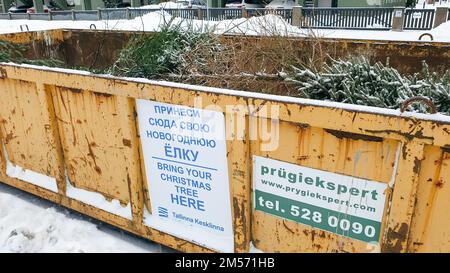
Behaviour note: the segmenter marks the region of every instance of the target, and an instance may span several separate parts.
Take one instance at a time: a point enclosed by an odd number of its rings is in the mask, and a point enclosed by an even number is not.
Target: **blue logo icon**
[[[168,218],[168,210],[166,208],[162,207],[158,207],[158,213],[160,217],[163,217]]]

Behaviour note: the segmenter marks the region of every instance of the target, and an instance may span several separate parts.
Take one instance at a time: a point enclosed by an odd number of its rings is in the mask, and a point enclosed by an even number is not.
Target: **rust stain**
[[[309,236],[309,230],[305,229],[304,228],[303,232],[305,236]]]
[[[96,96],[105,97],[107,98],[113,96],[112,94],[103,93],[97,92],[91,92]]]
[[[310,127],[310,125],[306,123],[297,123],[297,126],[301,129],[306,129]]]
[[[129,173],[127,173],[127,184],[129,193],[131,196],[132,191],[132,187],[131,185],[132,183]],[[134,207],[136,207],[134,206],[138,205],[133,202],[131,202],[133,208]],[[134,210],[132,208],[132,214],[135,214]],[[131,197],[130,195],[130,199],[131,201]],[[134,221],[133,224],[134,225],[135,225]]]
[[[311,230],[311,242],[314,242],[316,235],[316,230],[312,229],[314,230]]]
[[[406,241],[409,230],[409,225],[405,223],[402,223],[399,229],[397,224],[396,229],[389,228],[386,238],[386,242],[382,247],[382,252],[394,253],[398,253],[401,252],[402,248],[403,248],[402,243]]]
[[[439,188],[443,188],[444,184],[445,183],[441,180],[438,180],[436,183],[436,187]]]
[[[65,87],[68,91],[75,93],[81,93],[82,91],[82,90],[77,88],[73,88]]]
[[[295,234],[295,233],[292,229],[288,227],[285,220],[282,221],[284,227],[290,232],[290,233]]]
[[[92,148],[90,143],[89,142],[89,141],[85,135],[85,139],[86,139],[89,151],[89,153],[87,155],[91,157],[93,161],[94,165],[95,172],[96,171],[98,174],[102,174],[101,168],[98,166],[96,160],[95,155]]]
[[[370,133],[377,134],[383,133],[390,134],[396,134],[404,137],[409,140],[411,140],[415,138],[422,139],[432,140],[433,142],[434,138],[432,137],[424,136],[421,130],[415,133],[416,134],[401,132],[402,131],[392,130],[368,130],[366,129],[365,131]]]
[[[128,85],[128,82],[121,80],[114,79],[113,82],[114,86],[116,84],[124,85]]]
[[[420,161],[417,157],[414,159],[414,163],[413,172],[417,174],[419,173],[421,164],[421,159]]]
[[[123,139],[123,145],[131,148],[132,144],[131,146],[131,140],[127,139]]]
[[[0,68],[0,78],[2,79],[7,78],[7,73],[6,69],[2,68]]]
[[[67,104],[68,108],[66,108],[67,113],[68,112],[70,119],[70,125],[72,130],[73,142],[72,141],[74,147],[75,145],[76,147],[77,139],[75,124],[73,123],[73,119],[74,119],[72,114],[71,105],[69,99],[67,98],[68,99]],[[65,108],[66,106],[64,102],[64,98],[61,92],[61,100],[64,106]]]
[[[327,129],[325,129],[326,132],[340,139],[344,139],[345,138],[355,140],[359,140],[377,142],[382,142],[383,140],[383,138],[374,136],[370,136],[366,135],[353,133],[342,131]]]
[[[17,138],[17,136],[14,136],[13,132],[11,132],[7,134],[5,138],[5,144],[7,144],[12,140],[15,138]]]
[[[246,248],[247,236],[247,223],[245,215],[245,210],[239,200],[235,197],[233,197],[234,220],[235,230],[235,236],[242,236],[242,240],[235,240],[235,247],[239,249],[244,249]]]
[[[59,92],[59,94],[60,100],[63,106],[66,111],[68,110],[66,104],[65,105],[65,100],[63,94],[63,92]]]

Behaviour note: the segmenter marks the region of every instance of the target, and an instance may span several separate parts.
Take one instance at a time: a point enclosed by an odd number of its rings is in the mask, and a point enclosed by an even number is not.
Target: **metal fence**
[[[280,16],[285,19],[288,23],[292,23],[292,9],[268,9],[261,8],[257,9],[247,9],[247,13],[248,17],[261,16],[271,14]]]
[[[158,10],[154,9],[129,9],[129,14],[130,18],[135,18],[140,17],[152,12],[158,11],[159,9]]]
[[[51,14],[52,20],[73,20],[71,19],[79,20],[81,20],[76,17],[77,13],[69,11],[59,11],[57,12],[52,12]],[[72,16],[74,13],[75,17],[73,18]]]
[[[80,11],[75,13],[76,20],[86,20],[90,21],[97,20],[98,18],[98,11],[92,10],[90,11]]]
[[[164,12],[174,17],[178,17],[190,20],[206,20],[215,21],[228,20],[246,17],[251,17],[272,14],[280,16],[288,22],[292,24],[293,14],[293,9],[237,9],[225,8],[191,9],[187,8],[179,9],[150,9],[128,8],[119,8],[115,9],[102,9],[86,11],[79,11],[75,10],[67,11],[55,11],[48,13],[24,14],[4,13],[0,13],[0,19],[7,19],[14,20],[18,19],[39,20],[128,20],[143,16],[149,13],[159,11]],[[392,28],[392,23],[395,8],[301,8],[301,14],[300,27],[305,28],[344,29],[388,30]],[[435,20],[435,9],[405,9],[404,14],[404,29],[409,30],[428,30],[432,28]],[[447,19],[450,20],[450,12]]]
[[[199,18],[199,11],[196,9],[164,9],[164,11],[171,15],[173,17],[179,17],[184,19],[193,20],[198,20]]]
[[[392,28],[393,8],[304,8],[302,14],[303,18],[302,27],[325,28],[354,29],[366,29],[387,30]]]
[[[405,11],[404,24],[404,29],[417,30],[428,30],[433,28],[435,14],[435,10],[433,9],[406,9]]]
[[[129,16],[127,11],[130,10],[125,8],[123,9],[100,9],[99,12],[99,16],[101,20],[121,20],[132,19],[127,16]]]
[[[243,10],[241,9],[232,9],[214,8],[210,8],[212,9],[203,10],[204,14],[205,14],[204,18],[208,20],[215,21],[229,20],[243,17]]]

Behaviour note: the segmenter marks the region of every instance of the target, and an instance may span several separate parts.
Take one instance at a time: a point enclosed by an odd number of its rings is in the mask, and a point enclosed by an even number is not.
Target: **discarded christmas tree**
[[[294,73],[286,76],[285,80],[295,84],[298,89],[300,97],[313,99],[334,101],[362,105],[373,106],[391,109],[399,109],[404,102],[409,99],[415,97],[421,97],[431,100],[434,104],[438,112],[449,113],[450,109],[450,74],[448,70],[443,76],[429,71],[428,67],[424,62],[422,73],[417,73],[411,76],[403,76],[395,69],[390,67],[388,63],[385,65],[379,62],[372,65],[365,57],[357,57],[347,61],[341,60],[332,60],[331,65],[325,65],[323,71],[319,72],[313,71],[306,67],[293,67]],[[413,111],[425,113],[428,112],[426,104],[414,103],[407,108]]]

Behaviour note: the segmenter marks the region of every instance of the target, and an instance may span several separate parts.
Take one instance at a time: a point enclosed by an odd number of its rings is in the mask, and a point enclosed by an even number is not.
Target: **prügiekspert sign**
[[[386,199],[387,184],[305,167],[258,156],[253,156],[254,201],[255,209],[266,213],[341,235],[366,242],[373,243],[379,243],[381,225]]]

